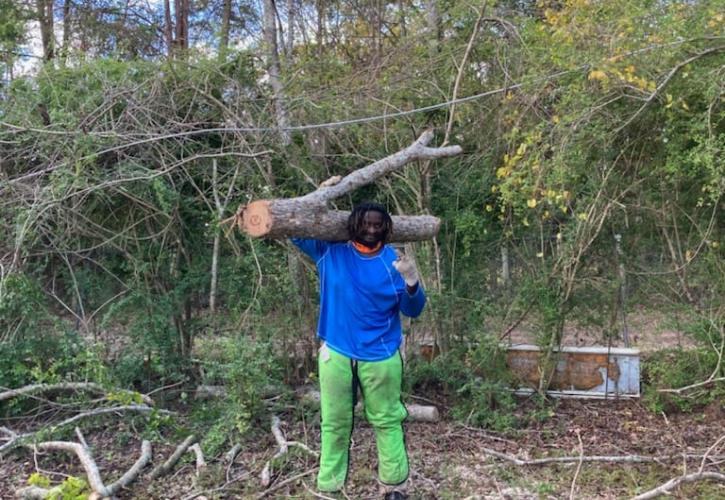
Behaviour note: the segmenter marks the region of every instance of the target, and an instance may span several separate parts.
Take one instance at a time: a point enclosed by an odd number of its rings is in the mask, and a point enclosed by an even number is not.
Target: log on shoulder
[[[283,238],[290,237],[311,238],[332,241],[348,240],[346,225],[349,212],[328,209],[327,202],[350,192],[402,167],[411,161],[420,160],[430,160],[455,156],[462,152],[460,146],[433,148],[426,146],[433,138],[433,131],[426,131],[409,147],[353,172],[334,184],[326,183],[316,190],[302,197],[282,199],[259,200],[240,207],[235,217],[239,229],[253,237]],[[435,216],[393,216],[393,231],[390,238],[392,242],[416,241],[430,239],[437,234],[441,222]]]

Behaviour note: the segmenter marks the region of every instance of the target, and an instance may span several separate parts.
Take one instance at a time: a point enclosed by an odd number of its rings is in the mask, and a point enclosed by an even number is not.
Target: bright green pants
[[[378,454],[378,475],[382,483],[393,485],[404,482],[408,476],[408,460],[405,444],[402,423],[407,416],[407,412],[400,398],[402,375],[402,360],[399,352],[384,361],[373,362],[355,361],[324,347],[319,356],[319,374],[321,398],[321,449],[320,468],[317,482],[318,490],[329,492],[340,490],[345,482],[348,470],[350,440],[353,427],[354,394],[355,384],[359,383],[363,395],[366,419],[374,427]]]

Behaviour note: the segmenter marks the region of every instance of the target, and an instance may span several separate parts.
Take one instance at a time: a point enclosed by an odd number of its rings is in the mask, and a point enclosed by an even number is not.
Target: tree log
[[[404,404],[408,413],[407,420],[411,422],[427,422],[431,423],[440,421],[440,415],[437,407],[428,405],[408,404]],[[300,395],[300,399],[306,404],[316,407],[320,406],[320,392],[314,389],[310,389]],[[355,415],[359,418],[365,418],[364,405],[364,401],[360,400],[354,409]]]
[[[349,212],[328,209],[327,202],[344,195],[416,160],[430,160],[455,156],[462,152],[461,146],[452,146],[437,148],[426,147],[435,135],[430,130],[425,132],[409,147],[351,173],[334,184],[326,182],[313,192],[297,198],[260,200],[241,206],[234,218],[240,230],[254,237],[282,238],[289,237],[311,238],[330,241],[343,241],[349,239],[346,227]],[[438,217],[425,216],[394,216],[390,241],[395,242],[416,241],[430,239],[437,234],[440,224]]]

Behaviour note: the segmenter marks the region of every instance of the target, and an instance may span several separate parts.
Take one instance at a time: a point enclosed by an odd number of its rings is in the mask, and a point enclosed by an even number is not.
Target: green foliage
[[[699,347],[694,349],[666,349],[655,352],[643,359],[642,370],[642,377],[644,388],[643,401],[650,411],[657,412],[671,412],[675,411],[690,412],[701,408],[712,402],[722,401],[725,396],[725,384],[718,382],[708,386],[693,389],[681,394],[658,392],[663,389],[677,389],[705,381],[713,374],[718,362],[718,356],[716,351],[710,347]],[[721,377],[725,375],[725,370],[721,365],[719,373],[715,373],[715,377]]]
[[[278,357],[275,346],[271,341],[265,341],[244,336],[213,340],[201,348],[201,356],[209,362],[205,367],[205,383],[223,385],[227,393],[225,400],[199,404],[193,410],[193,420],[204,429],[202,445],[206,452],[212,455],[218,454],[231,441],[241,438],[248,438],[251,431],[267,421],[269,415],[265,399],[274,396],[283,396],[288,390],[282,382],[283,366]],[[282,402],[279,398],[275,398],[277,402]]]
[[[513,413],[516,403],[509,384],[511,380],[505,361],[504,351],[493,338],[483,335],[478,346],[464,351],[450,351],[437,357],[431,362],[418,359],[407,367],[406,382],[412,392],[422,393],[442,391],[451,401],[453,417],[468,424],[495,429],[500,431],[509,429],[516,425],[516,419]]]
[[[50,487],[50,479],[38,472],[35,472],[30,475],[27,481],[28,485],[42,488],[46,488]]]
[[[87,499],[91,492],[91,490],[86,480],[72,476],[67,478],[61,483],[59,491],[53,495],[53,500],[83,500]]]

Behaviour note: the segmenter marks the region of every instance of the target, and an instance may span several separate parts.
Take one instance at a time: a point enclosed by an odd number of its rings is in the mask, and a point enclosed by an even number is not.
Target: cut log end
[[[259,200],[250,203],[243,208],[242,217],[238,219],[239,229],[253,237],[258,237],[263,236],[269,233],[273,224],[273,217],[267,200]]]

